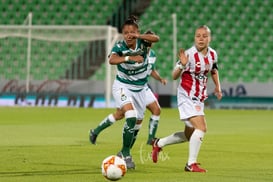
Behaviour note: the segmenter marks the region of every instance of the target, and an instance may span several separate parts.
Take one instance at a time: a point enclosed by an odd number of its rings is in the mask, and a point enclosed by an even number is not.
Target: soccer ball
[[[122,178],[125,174],[127,170],[126,164],[124,160],[118,156],[112,155],[103,160],[101,167],[102,171],[102,175],[107,179],[112,181],[116,181]]]

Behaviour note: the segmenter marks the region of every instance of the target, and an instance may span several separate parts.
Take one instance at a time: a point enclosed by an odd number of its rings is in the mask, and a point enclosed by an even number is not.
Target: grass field
[[[124,121],[118,122],[103,132],[99,137],[96,145],[91,145],[88,140],[88,130],[95,126],[114,109],[86,109],[64,108],[0,108],[0,181],[7,182],[11,181],[30,182],[70,182],[74,181],[93,182],[107,181],[102,177],[100,166],[103,159],[108,156],[117,153],[121,147],[121,132]],[[183,171],[188,155],[188,143],[169,146],[165,147],[157,164],[152,163],[150,156],[151,147],[145,144],[147,137],[148,112],[132,152],[133,157],[136,163],[136,170],[130,170],[121,181],[133,182],[137,181],[146,182],[230,182],[260,182],[273,180],[273,111],[239,110],[207,110],[206,115],[208,126],[208,132],[205,137],[199,156],[199,162],[209,171],[205,174],[195,173],[187,173]],[[178,111],[174,109],[163,109],[157,135],[161,137],[168,135],[175,131],[182,130],[184,126],[178,119]]]

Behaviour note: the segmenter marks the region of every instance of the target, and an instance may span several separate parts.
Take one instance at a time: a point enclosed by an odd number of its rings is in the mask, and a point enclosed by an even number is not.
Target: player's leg
[[[130,153],[131,144],[133,140],[134,136],[134,129],[136,122],[136,115],[137,115],[132,104],[126,104],[122,109],[126,110],[125,111],[125,118],[126,120],[123,129],[123,144],[121,152],[123,156],[124,157],[132,155]]]
[[[130,152],[131,144],[133,140],[134,136],[134,129],[136,122],[137,118],[136,120],[137,113],[132,104],[130,103],[125,105],[124,105],[122,109],[124,110],[125,114],[125,123],[123,128],[123,132],[122,136],[123,136],[122,148],[120,152],[117,154],[124,159],[126,163],[127,169],[134,169],[135,167],[135,163],[134,163]]]
[[[155,140],[153,144],[152,157],[154,163],[156,163],[158,160],[158,156],[160,151],[162,151],[162,149],[164,146],[174,144],[186,142],[189,140],[190,131],[194,132],[193,131],[193,128],[187,127],[189,126],[185,126],[185,128],[184,132],[176,132],[166,137],[158,139]]]
[[[142,120],[143,122],[144,115],[146,108],[145,99],[146,95],[145,94],[145,90],[143,89],[142,91],[133,93],[133,96],[134,106],[137,111],[137,121],[134,130],[134,137],[131,144],[131,148],[132,148],[137,138],[138,133],[142,125]]]
[[[189,140],[186,135],[184,130],[184,132],[176,132],[166,137],[162,138],[161,138],[157,141],[157,145],[161,148],[165,147],[163,146],[174,144],[186,142]]]
[[[148,128],[148,137],[147,144],[152,144],[152,141],[157,137],[155,137],[158,126],[159,121],[160,117],[161,109],[157,101],[152,102],[151,104],[147,105],[147,109],[151,112],[152,115],[150,116]]]
[[[147,144],[150,144],[150,146],[155,138],[156,132],[157,130],[160,117],[161,109],[157,99],[153,93],[150,88],[146,88],[145,93],[145,101],[146,107],[151,113],[150,119],[149,120],[148,131],[148,135]]]
[[[89,135],[89,139],[92,144],[96,144],[97,136],[98,138],[99,133],[105,129],[113,124],[116,120],[113,115],[114,114],[109,114],[107,117],[102,120],[98,126],[94,129],[90,129]]]
[[[204,116],[204,103],[202,102],[197,98],[192,98],[185,95],[185,93],[178,91],[177,97],[180,119],[184,121],[187,127],[185,131],[185,135],[186,134],[188,138],[190,135],[189,144],[189,156],[188,161],[185,167],[185,171],[198,172],[206,172],[206,170],[200,168],[197,164],[197,158],[206,129],[206,124]],[[190,128],[194,128],[194,129],[193,133]]]
[[[182,93],[178,91],[177,96],[178,105],[179,117],[181,121],[185,121],[185,127],[184,132],[177,132],[166,137],[161,139],[156,140],[153,145],[152,156],[153,162],[157,163],[159,153],[165,145],[168,145],[177,143],[181,143],[187,141],[189,141],[191,134],[194,130],[189,121],[186,120],[195,113],[190,112],[193,106],[192,101]]]
[[[124,116],[123,112],[118,108],[117,108],[116,112],[108,115],[107,117],[102,120],[98,126],[94,129],[90,129],[89,135],[89,139],[92,144],[96,144],[97,136],[98,138],[99,133],[113,124],[114,122],[119,120],[123,118]]]
[[[137,138],[138,133],[142,125],[142,120],[137,120],[136,124],[134,128],[134,135],[131,145],[130,149],[131,148],[132,148]]]
[[[123,138],[121,151],[119,153],[123,158],[131,156],[130,151],[130,147],[133,137],[134,129],[136,122],[137,118],[137,112],[135,108],[134,108],[132,96],[133,92],[129,90],[120,82],[116,80],[115,80],[113,84],[112,92],[117,108],[120,108],[125,117],[125,122],[123,128],[122,138]]]
[[[200,116],[196,116],[189,118],[190,123],[191,123],[194,128],[194,130],[190,138],[189,143],[189,156],[188,161],[185,167],[185,171],[196,172],[206,172],[206,170],[199,167],[197,162],[197,158],[199,153],[202,142],[207,128],[206,125],[205,117],[202,115]]]

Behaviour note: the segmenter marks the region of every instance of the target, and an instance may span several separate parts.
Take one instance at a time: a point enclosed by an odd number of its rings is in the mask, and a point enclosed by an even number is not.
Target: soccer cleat
[[[123,159],[124,159],[125,163],[126,163],[127,169],[135,169],[135,163],[133,161],[131,156],[124,157],[121,151],[117,153],[117,156]]]
[[[194,163],[190,165],[186,164],[185,169],[184,170],[188,172],[206,172],[208,171],[199,167],[200,164],[198,163]]]
[[[157,144],[159,140],[160,139],[155,139],[152,144],[152,159],[154,163],[157,163],[158,159],[159,152],[163,149],[157,145]]]
[[[117,153],[117,156],[123,159],[124,158],[122,152],[121,151]]]
[[[90,129],[89,134],[89,140],[92,144],[96,145],[96,140],[98,135],[96,135],[92,129]]]
[[[126,164],[127,169],[135,169],[135,162],[134,164],[133,160],[131,156],[128,156],[124,158],[124,160]]]

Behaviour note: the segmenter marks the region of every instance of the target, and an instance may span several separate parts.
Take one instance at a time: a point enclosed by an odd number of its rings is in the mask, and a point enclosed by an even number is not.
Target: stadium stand
[[[217,50],[219,58],[220,75],[221,79],[229,82],[268,82],[273,80],[273,68],[272,59],[273,40],[272,36],[273,18],[272,8],[273,6],[273,1],[267,0],[247,0],[227,1],[209,0],[205,1],[197,0],[168,0],[164,1],[158,0],[153,0],[147,9],[140,17],[142,30],[151,29],[160,35],[161,39],[160,43],[154,45],[158,58],[158,62],[157,67],[162,76],[171,79],[170,73],[173,67],[172,38],[172,13],[177,13],[178,39],[178,47],[182,47],[186,48],[192,46],[194,30],[197,26],[204,24],[208,25],[212,30],[213,41],[211,46]],[[92,1],[80,0],[19,0],[15,1],[11,0],[0,0],[1,5],[0,24],[6,25],[19,24],[21,25],[30,10],[34,14],[33,25],[105,25],[117,10],[123,0],[96,0]],[[86,45],[81,45],[74,47],[70,45],[63,46],[56,43],[50,45],[53,49],[46,49],[44,44],[33,41],[33,45],[37,44],[33,50],[32,55],[33,62],[31,71],[32,79],[57,79],[62,78],[68,73],[65,73],[74,58],[80,55]],[[12,39],[6,40],[0,39],[0,79],[17,79],[22,78],[25,73],[22,68],[26,68],[26,40],[22,39]],[[101,65],[95,76],[103,79],[105,75],[104,70],[104,65]],[[63,52],[70,48],[71,54],[64,55]]]
[[[32,25],[105,25],[108,19],[111,18],[112,14],[116,7],[120,4],[121,0],[96,0],[92,1],[80,0],[73,0],[69,1],[65,0],[22,0],[18,1],[6,0],[1,0],[0,13],[0,25],[22,25],[29,12],[33,13]],[[38,41],[34,39],[32,40],[31,63],[31,79],[36,80],[58,79],[71,76],[71,74],[66,70],[74,69],[73,64],[75,60],[79,59],[87,45],[87,43],[67,43]],[[6,38],[4,39],[0,39],[0,79],[6,80],[13,79],[24,79],[26,76],[27,42],[26,38]],[[73,73],[79,78],[78,73],[80,70],[74,70]]]
[[[273,1],[265,0],[266,1],[250,0],[227,1],[207,0],[209,1],[170,0],[166,1],[154,0],[145,13],[141,16],[142,24],[145,25],[145,29],[151,29],[161,36],[161,42],[154,45],[160,64],[157,64],[158,68],[163,76],[170,78],[170,70],[172,67],[172,62],[173,58],[172,53],[172,13],[177,13],[178,39],[178,47],[188,48],[192,45],[194,33],[194,28],[204,24],[208,25],[212,30],[213,41],[210,45],[217,50],[219,58],[220,75],[222,79],[231,82],[265,82],[272,81],[273,76],[272,53],[273,40],[271,31],[273,26],[272,24],[273,16],[271,8],[273,5]]]

